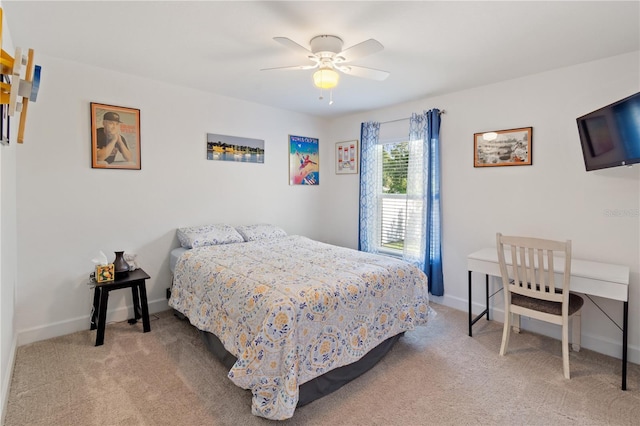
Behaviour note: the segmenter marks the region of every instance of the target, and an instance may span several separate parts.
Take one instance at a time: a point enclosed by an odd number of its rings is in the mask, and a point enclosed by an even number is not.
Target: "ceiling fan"
[[[389,76],[389,72],[381,70],[347,64],[355,60],[378,52],[384,49],[383,45],[374,39],[370,39],[343,50],[343,40],[333,35],[319,35],[310,40],[310,50],[286,37],[273,37],[275,41],[297,52],[313,63],[305,65],[267,68],[261,70],[300,70],[319,69],[314,74],[314,84],[321,89],[331,89],[337,85],[339,77],[336,70],[349,75],[380,81],[384,80]]]

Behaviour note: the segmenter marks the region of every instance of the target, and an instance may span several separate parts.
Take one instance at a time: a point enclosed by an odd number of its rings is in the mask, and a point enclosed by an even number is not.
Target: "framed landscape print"
[[[353,141],[340,142],[336,143],[336,174],[358,174],[358,140],[351,140]]]
[[[255,139],[209,133],[207,133],[207,160],[240,162],[253,163],[264,163],[265,149],[264,140]]]
[[[319,140],[316,138],[289,135],[289,181],[290,185],[319,185]]]
[[[521,128],[488,132],[474,134],[474,167],[515,166],[532,164],[532,127]]]
[[[140,136],[140,110],[138,109],[101,104],[97,103],[90,103],[91,117],[91,140],[92,168],[113,169],[126,169],[141,170]]]

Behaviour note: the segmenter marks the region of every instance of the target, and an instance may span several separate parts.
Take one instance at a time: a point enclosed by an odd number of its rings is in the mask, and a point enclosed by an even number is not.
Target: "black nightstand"
[[[128,275],[110,282],[100,283],[93,281],[89,284],[95,286],[93,304],[93,311],[91,317],[91,330],[97,329],[96,346],[103,345],[104,339],[108,299],[110,291],[126,288],[131,288],[133,298],[134,314],[134,318],[129,320],[129,324],[135,324],[139,318],[143,320],[143,332],[150,332],[150,326],[145,281],[151,277],[142,269],[137,269],[128,273]]]

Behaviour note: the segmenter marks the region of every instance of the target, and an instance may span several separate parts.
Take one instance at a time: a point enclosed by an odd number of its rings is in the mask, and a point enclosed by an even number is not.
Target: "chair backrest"
[[[499,263],[503,282],[503,288],[508,291],[539,299],[557,302],[568,302],[571,270],[571,241],[559,241],[535,238],[514,236],[504,236],[500,233],[496,234]],[[556,275],[559,275],[560,279],[556,281]],[[555,268],[557,263],[559,268]]]

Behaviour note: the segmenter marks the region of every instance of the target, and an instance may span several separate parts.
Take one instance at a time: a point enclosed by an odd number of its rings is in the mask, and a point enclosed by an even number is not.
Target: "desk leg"
[[[100,289],[98,287],[94,287],[93,307],[91,315],[90,330],[93,330],[97,328],[97,323],[99,308]]]
[[[99,311],[99,315],[97,333],[96,342],[95,346],[103,345],[104,341],[104,337],[106,324],[106,316],[109,292],[106,288],[101,288],[100,291]]]
[[[623,343],[622,366],[622,390],[627,390],[627,358],[628,336],[628,301],[625,300],[623,308]]]
[[[469,327],[468,331],[468,335],[472,338],[472,327],[473,323],[472,314],[472,271],[468,271],[468,305],[469,303],[468,312],[468,327]]]
[[[485,283],[486,299],[486,317],[487,321],[490,321],[489,304],[489,297],[490,299],[489,290],[489,276],[488,274],[484,277],[486,277]]]
[[[468,313],[469,319],[469,336],[472,337],[472,326],[480,319],[481,319],[485,314],[488,322],[490,320],[489,311],[489,277],[490,276],[486,275],[485,287],[486,293],[486,305],[484,310],[477,316],[473,319],[472,310],[472,271],[468,271],[468,282],[469,304],[469,309]]]
[[[487,273],[485,281],[485,296],[486,300],[485,309],[476,319],[472,321],[471,316],[471,284],[469,284],[469,298],[470,302],[469,315],[469,336],[471,336],[471,325],[473,324],[484,315],[486,314],[487,321],[490,321],[490,316],[489,301],[490,297],[489,286],[489,276]],[[520,333],[521,323],[520,319],[520,315],[513,314],[513,319],[512,323],[514,324],[512,328],[515,333]],[[469,278],[469,282],[471,283],[471,278]]]
[[[146,288],[144,280],[139,284],[139,290],[141,302],[142,315],[143,325],[143,332],[150,332],[150,323],[149,316],[147,299]]]

